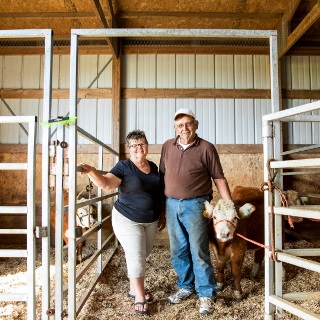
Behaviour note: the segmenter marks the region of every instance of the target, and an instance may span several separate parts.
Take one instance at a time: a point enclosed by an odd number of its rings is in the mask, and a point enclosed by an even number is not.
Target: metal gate
[[[40,236],[42,232],[47,230],[35,226],[35,171],[36,161],[35,156],[36,148],[37,118],[34,116],[16,116],[11,109],[7,106],[10,112],[14,116],[10,117],[1,117],[0,123],[15,123],[19,124],[28,136],[28,156],[27,163],[0,163],[0,170],[27,170],[27,205],[22,207],[8,206],[10,207],[0,207],[0,214],[6,213],[13,214],[25,214],[27,219],[27,229],[1,229],[1,234],[9,233],[13,235],[18,234],[27,234],[27,250],[0,250],[1,257],[22,257],[27,258],[27,289],[26,293],[17,294],[9,293],[0,296],[2,301],[26,301],[27,305],[27,320],[36,319],[35,274],[35,262],[36,254],[35,237]],[[51,81],[52,59],[52,30],[46,29],[41,30],[0,30],[0,38],[6,39],[19,38],[29,38],[44,39],[45,43],[44,62],[43,109],[51,108]],[[29,123],[28,132],[21,123]]]
[[[268,250],[265,256],[265,319],[281,318],[283,309],[305,320],[320,319],[320,315],[299,306],[295,301],[302,300],[320,300],[320,292],[303,292],[283,293],[283,286],[282,262],[290,264],[320,273],[320,263],[308,259],[308,257],[319,256],[320,252],[319,248],[283,250],[282,227],[282,216],[287,215],[307,218],[320,219],[320,206],[307,206],[281,207],[281,202],[277,194],[275,194],[274,215],[272,215],[269,203],[270,194],[266,191],[265,196],[265,231],[272,231],[272,235],[268,232],[265,233],[265,244],[269,246],[273,243],[280,252],[275,252],[277,262],[270,260]],[[282,148],[283,144],[280,132],[274,130],[275,127],[280,128],[282,122],[320,122],[320,115],[310,115],[309,113],[316,110],[320,110],[320,100],[312,103],[281,111],[263,116],[263,136],[264,158],[265,169],[264,170],[264,178],[266,182],[270,179],[267,163],[269,163],[270,170],[280,170],[274,182],[278,187],[282,188],[283,184],[283,176],[286,174],[315,174],[315,172],[283,172],[287,169],[306,168],[320,168],[320,158],[303,159],[295,160],[283,160],[283,156],[289,152],[282,152]],[[294,152],[298,152],[310,150],[320,146],[310,146],[294,150]]]
[[[84,201],[78,202],[76,198],[77,175],[76,156],[71,159],[70,150],[73,147],[76,153],[77,147],[77,136],[72,140],[66,143],[67,131],[74,127],[74,130],[99,146],[98,160],[100,173],[107,173],[102,171],[103,163],[103,150],[107,150],[116,157],[115,161],[118,161],[118,154],[109,147],[76,125],[76,123],[60,124],[58,119],[52,121],[56,124],[57,141],[49,146],[49,155],[51,166],[51,171],[42,174],[49,176],[49,186],[54,187],[56,191],[55,230],[55,279],[54,283],[55,287],[54,292],[49,300],[50,304],[43,311],[43,319],[47,318],[54,315],[56,319],[62,319],[66,317],[71,320],[77,317],[96,284],[103,270],[117,248],[117,241],[114,245],[107,258],[103,260],[102,254],[105,246],[113,240],[116,241],[113,231],[103,242],[102,231],[102,225],[111,219],[111,213],[105,217],[102,216],[102,201],[117,196],[118,192],[109,193],[102,196],[102,190],[98,189],[98,195]],[[95,203],[98,203],[98,215],[96,224],[82,235],[81,230],[76,224],[76,213],[78,209]],[[77,257],[76,253],[77,245],[82,242],[95,232],[97,236],[96,249],[92,256],[80,265],[77,265]],[[63,242],[64,226],[64,213],[68,211],[68,245],[64,246]],[[88,274],[94,275],[86,285],[85,292],[82,292],[81,297],[77,292],[81,286],[80,282],[84,275],[88,276]],[[68,191],[68,204],[64,203],[64,193]],[[43,257],[46,261],[50,260],[49,252]],[[89,268],[95,268],[94,272],[88,273]],[[64,258],[67,249],[67,264]],[[50,293],[50,282],[47,289]],[[48,238],[43,240],[48,242]],[[68,272],[65,271],[67,265]],[[54,162],[51,158],[55,158]]]
[[[27,194],[26,205],[22,206],[0,206],[0,214],[13,215],[22,214],[26,216],[27,224],[27,228],[4,229],[0,229],[0,234],[11,234],[12,236],[20,234],[25,234],[27,237],[27,244],[26,249],[0,249],[0,257],[13,258],[26,258],[27,266],[27,285],[20,294],[11,292],[0,294],[0,301],[22,301],[27,302],[27,309],[28,319],[36,319],[35,278],[36,237],[35,232],[35,171],[36,163],[35,159],[36,141],[36,132],[37,118],[34,116],[0,116],[0,123],[5,124],[17,124],[28,123],[28,141],[27,162],[23,163],[0,163],[0,170],[26,170],[27,172],[26,178],[27,190]]]

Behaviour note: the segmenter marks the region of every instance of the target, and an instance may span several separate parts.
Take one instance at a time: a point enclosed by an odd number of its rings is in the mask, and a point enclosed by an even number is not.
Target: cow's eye
[[[215,220],[217,219],[217,216],[213,215],[212,219],[213,217],[213,220]]]

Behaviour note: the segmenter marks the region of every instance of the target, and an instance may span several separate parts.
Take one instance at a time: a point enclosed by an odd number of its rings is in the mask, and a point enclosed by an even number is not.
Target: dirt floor
[[[232,282],[229,266],[226,272],[227,283],[225,289],[218,294],[213,314],[208,316],[202,316],[198,313],[199,305],[199,300],[196,295],[178,305],[167,305],[167,297],[176,290],[176,276],[170,262],[169,247],[156,246],[148,260],[147,264],[146,287],[153,293],[154,301],[149,304],[150,315],[146,316],[136,315],[134,311],[133,300],[127,297],[129,285],[126,275],[126,265],[123,251],[121,247],[117,249],[109,264],[105,269],[89,299],[81,311],[77,319],[84,320],[123,319],[144,319],[167,320],[190,319],[217,319],[221,320],[242,319],[247,320],[264,319],[264,271],[261,267],[257,280],[248,279],[250,273],[253,256],[253,252],[248,250],[244,265],[242,284],[244,299],[240,302],[233,301]],[[286,292],[320,292],[320,279],[319,274],[292,266],[285,265],[285,280],[283,285]],[[18,259],[0,258],[0,293],[14,291],[20,285],[26,282],[25,263]],[[26,303],[0,302],[0,319],[21,320],[26,319]],[[41,318],[41,250],[37,256],[37,314],[40,315],[37,320]],[[320,301],[299,302],[301,306],[320,315]],[[311,244],[304,241],[289,243],[285,247],[311,248]],[[284,312],[283,319],[300,319],[288,313]],[[81,295],[81,285],[79,285],[79,298]]]

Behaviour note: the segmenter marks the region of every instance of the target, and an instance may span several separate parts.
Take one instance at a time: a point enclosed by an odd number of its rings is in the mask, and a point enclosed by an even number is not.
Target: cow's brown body
[[[63,239],[66,245],[68,244],[68,239],[67,232],[69,228],[68,221],[68,212],[65,212],[63,218]],[[50,222],[51,226],[55,228],[56,224],[56,205],[55,203],[51,206],[50,215]],[[82,252],[83,242],[80,242],[77,247],[77,262],[81,263],[82,261]],[[69,200],[67,192],[64,192],[64,206],[68,205],[68,200]],[[88,229],[83,227],[84,226],[76,225],[82,227],[82,230],[84,232]],[[94,211],[96,209],[92,207]],[[77,198],[78,199],[79,198],[79,194]]]
[[[236,235],[238,233],[248,238],[260,243],[264,243],[264,197],[263,192],[256,188],[244,187],[236,187],[232,195],[237,210],[246,203],[250,203],[254,205],[256,209],[249,217],[239,220],[232,240],[225,242],[217,239],[212,221],[209,225],[209,239],[216,258],[217,279],[218,289],[222,290],[224,282],[224,271],[227,260],[230,260],[232,273],[234,280],[234,292],[236,300],[241,300],[242,289],[241,288],[241,279],[242,267],[246,250],[260,248],[255,253],[255,263],[252,271],[251,276],[255,277],[258,271],[258,267],[261,263],[263,259],[264,253],[263,249],[251,243]]]

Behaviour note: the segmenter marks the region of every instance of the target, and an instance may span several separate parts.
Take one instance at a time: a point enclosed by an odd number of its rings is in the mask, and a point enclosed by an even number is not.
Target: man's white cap
[[[176,118],[180,115],[185,115],[193,117],[195,120],[195,116],[193,112],[191,112],[193,111],[187,108],[182,108],[180,109],[176,112],[174,116],[174,120],[176,120]]]

